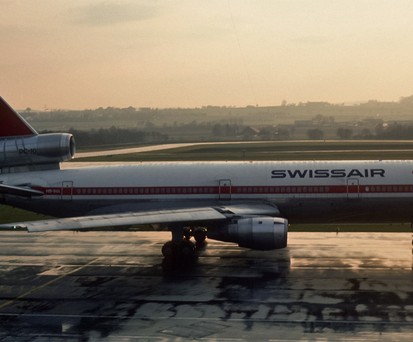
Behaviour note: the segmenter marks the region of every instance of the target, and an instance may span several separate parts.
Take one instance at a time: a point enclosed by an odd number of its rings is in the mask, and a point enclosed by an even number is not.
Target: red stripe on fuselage
[[[35,130],[28,125],[20,115],[16,112],[5,102],[3,98],[0,97],[0,137],[21,136],[33,135],[37,134]]]
[[[174,186],[140,187],[76,187],[72,188],[50,187],[34,187],[35,190],[41,191],[46,195],[100,196],[130,196],[177,195],[217,195],[222,194],[245,195],[278,194],[292,194],[296,195],[327,194],[366,193],[367,194],[372,193],[376,194],[383,193],[413,193],[413,185],[401,184],[387,185],[334,185],[290,186],[286,185],[282,186],[225,186],[220,188],[219,186]]]

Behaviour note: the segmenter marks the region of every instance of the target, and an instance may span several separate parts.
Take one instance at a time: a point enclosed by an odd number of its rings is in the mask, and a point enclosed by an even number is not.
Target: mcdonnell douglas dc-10
[[[250,162],[157,162],[122,165],[60,169],[60,163],[72,159],[75,153],[74,138],[69,134],[39,134],[0,97],[0,198],[2,203],[8,205],[58,217],[55,219],[7,224],[2,227],[25,227],[29,232],[63,230],[87,230],[103,227],[117,227],[146,224],[166,225],[172,233],[172,239],[163,246],[162,251],[165,257],[179,256],[188,257],[195,253],[193,243],[188,240],[192,235],[199,244],[207,238],[238,243],[242,247],[260,250],[269,250],[287,247],[288,222],[316,222],[320,223],[363,222],[413,222],[413,161],[300,161],[280,162],[276,161]]]

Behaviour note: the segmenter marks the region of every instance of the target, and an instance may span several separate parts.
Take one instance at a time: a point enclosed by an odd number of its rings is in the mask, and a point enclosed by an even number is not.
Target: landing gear
[[[183,235],[184,239],[189,240],[190,240],[190,239],[192,235],[192,229],[189,227],[184,227],[183,230]]]
[[[198,227],[194,229],[193,235],[195,240],[197,244],[203,244],[205,241],[207,236],[207,232],[206,228],[202,227]]]
[[[170,241],[164,244],[162,248],[162,253],[165,258],[172,259],[187,259],[194,258],[195,256],[195,245],[190,241],[186,240],[182,240],[180,241]]]
[[[171,260],[187,261],[192,260],[196,257],[196,253],[198,248],[203,246],[207,236],[207,232],[206,228],[202,227],[197,227],[193,229],[189,227],[173,227],[170,228],[172,235],[172,240],[164,244],[162,248],[162,253],[165,258]],[[197,243],[195,244],[190,241],[192,235]]]

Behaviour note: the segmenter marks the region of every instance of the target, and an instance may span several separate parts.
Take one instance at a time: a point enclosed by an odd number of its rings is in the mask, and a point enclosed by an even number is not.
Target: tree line
[[[135,128],[121,128],[113,126],[107,129],[103,128],[86,131],[70,128],[68,132],[75,136],[76,141],[78,148],[89,148],[94,146],[113,145],[138,144],[164,143],[170,140],[169,135],[155,130],[139,130]],[[288,140],[295,137],[293,135],[294,131],[283,128],[271,127],[265,127],[255,132],[247,132],[246,126],[235,124],[216,124],[208,127],[211,131],[211,137],[233,139],[238,138],[244,140]],[[413,140],[413,125],[395,123],[385,125],[377,125],[374,132],[369,129],[363,129],[355,133],[350,127],[339,127],[336,132],[337,138],[344,140],[355,139]],[[325,131],[321,128],[307,129],[307,138],[311,140],[321,140],[325,139]],[[50,133],[50,131],[44,131],[40,133]]]
[[[338,128],[336,133],[338,138],[343,140],[356,139],[366,139],[389,140],[413,140],[413,125],[409,125],[397,123],[392,123],[387,125],[377,125],[373,133],[370,129],[364,129],[360,132],[356,133],[350,128]],[[308,129],[307,132],[308,139],[313,140],[320,140],[324,139],[325,134],[323,129],[317,128],[312,129]]]
[[[102,128],[100,129],[94,129],[87,131],[70,128],[69,133],[73,134],[75,138],[77,146],[81,148],[106,145],[130,144],[133,143],[153,143],[168,142],[168,135],[153,131],[144,131],[133,129],[126,129],[113,126],[107,129]],[[50,131],[44,131],[40,133],[50,133]]]

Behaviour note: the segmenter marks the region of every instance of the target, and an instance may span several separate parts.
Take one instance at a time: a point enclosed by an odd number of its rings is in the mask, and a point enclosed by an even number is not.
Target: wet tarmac
[[[324,341],[348,339],[359,341],[411,341],[413,334],[413,282],[411,234],[333,233],[290,233],[288,249],[262,252],[242,249],[232,244],[210,241],[193,264],[172,265],[164,262],[160,252],[162,244],[170,238],[167,232],[96,232],[78,233],[66,232],[34,234],[1,231],[0,246],[0,341],[161,341],[194,339],[204,341],[320,340]]]

